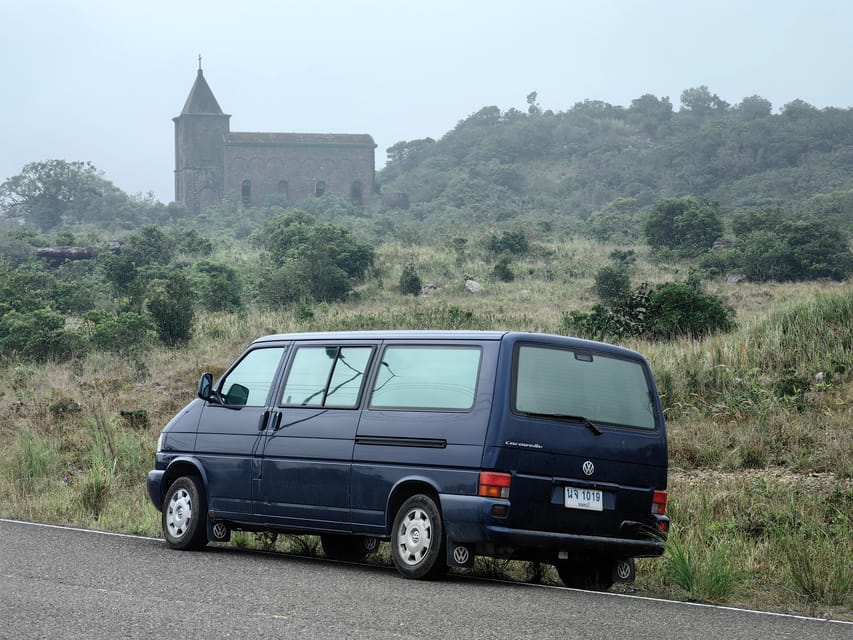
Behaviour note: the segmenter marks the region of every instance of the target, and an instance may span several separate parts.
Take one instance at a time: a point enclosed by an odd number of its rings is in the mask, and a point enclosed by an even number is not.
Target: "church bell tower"
[[[230,130],[230,115],[223,113],[204,77],[199,56],[199,67],[195,81],[179,116],[173,118],[175,125],[175,201],[182,203],[191,211],[197,213],[222,199],[224,185],[224,141]]]

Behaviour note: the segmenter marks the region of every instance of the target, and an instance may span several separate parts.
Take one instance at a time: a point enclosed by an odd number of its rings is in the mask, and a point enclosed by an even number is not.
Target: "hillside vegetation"
[[[449,329],[507,329],[579,335],[621,343],[648,356],[662,395],[669,427],[671,538],[664,558],[640,562],[635,593],[853,619],[853,284],[853,253],[853,110],[815,108],[796,100],[775,113],[767,101],[755,95],[732,107],[701,86],[684,92],[678,112],[666,98],[643,95],[626,108],[588,100],[562,112],[542,112],[531,93],[526,112],[485,107],[440,138],[400,142],[389,149],[389,163],[377,177],[382,190],[360,207],[331,194],[297,204],[276,199],[251,209],[227,200],[194,217],[182,206],[125,195],[87,162],[35,161],[0,186],[0,456],[0,516],[160,536],[158,514],[146,499],[145,484],[159,430],[192,397],[202,371],[220,373],[250,340],[262,334],[309,330],[424,328]],[[320,553],[311,538],[238,535],[233,543],[301,553]],[[478,573],[557,583],[548,567],[483,561]]]

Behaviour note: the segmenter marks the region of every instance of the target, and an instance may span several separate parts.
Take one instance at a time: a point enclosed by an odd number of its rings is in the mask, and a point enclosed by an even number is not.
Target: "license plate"
[[[564,504],[566,508],[596,511],[603,511],[603,495],[602,491],[566,486]]]

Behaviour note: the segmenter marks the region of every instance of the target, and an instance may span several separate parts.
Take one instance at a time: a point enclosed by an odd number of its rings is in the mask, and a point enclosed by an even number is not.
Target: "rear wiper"
[[[539,417],[550,418],[580,423],[584,425],[596,435],[602,435],[601,430],[586,417],[572,415],[552,413],[547,413],[525,412],[525,415],[533,417]]]

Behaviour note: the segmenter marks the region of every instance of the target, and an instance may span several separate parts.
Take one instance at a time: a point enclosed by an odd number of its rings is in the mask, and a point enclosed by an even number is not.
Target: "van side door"
[[[286,345],[275,345],[268,347],[257,347],[246,352],[223,376],[210,400],[205,402],[198,428],[195,448],[197,458],[201,461],[207,477],[208,506],[210,510],[224,514],[238,514],[241,520],[252,512],[252,481],[257,451],[265,423],[268,419],[273,390]]]
[[[375,346],[367,343],[331,344],[304,343],[295,346],[274,412],[275,418],[264,438],[261,476],[259,480],[257,512],[271,525],[329,531],[348,531],[350,527],[350,477],[354,440],[360,416],[359,407]]]

